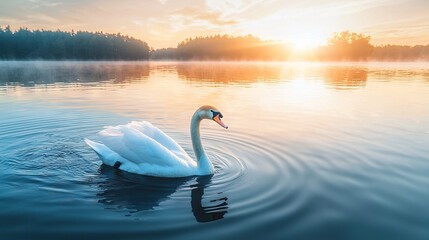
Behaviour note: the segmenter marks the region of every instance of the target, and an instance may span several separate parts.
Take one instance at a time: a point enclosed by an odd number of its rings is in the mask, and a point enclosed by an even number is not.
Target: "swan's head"
[[[228,129],[228,126],[223,123],[221,119],[223,116],[221,112],[217,109],[215,107],[209,106],[206,105],[199,108],[198,113],[201,119],[210,119],[214,121],[224,128]]]

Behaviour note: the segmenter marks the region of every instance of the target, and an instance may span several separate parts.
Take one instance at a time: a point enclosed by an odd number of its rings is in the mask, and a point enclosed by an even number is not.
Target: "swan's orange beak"
[[[218,123],[218,124],[226,129],[228,129],[228,126],[224,124],[221,120],[219,115],[216,115],[213,119],[214,121]]]

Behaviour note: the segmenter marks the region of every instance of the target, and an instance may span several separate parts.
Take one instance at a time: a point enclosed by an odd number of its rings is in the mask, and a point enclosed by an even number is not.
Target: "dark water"
[[[182,239],[429,239],[429,65],[417,63],[371,64],[192,63],[0,62],[0,239],[92,239],[96,238],[119,239],[131,238],[140,239],[165,238]],[[143,119],[149,121],[171,136],[193,157],[189,128],[190,117],[197,107],[205,104],[213,105],[221,110],[230,129],[225,130],[211,122],[203,122],[201,132],[204,146],[216,169],[214,176],[167,179],[141,176],[118,171],[102,165],[96,154],[83,142],[83,138],[93,138],[103,126],[120,124]]]

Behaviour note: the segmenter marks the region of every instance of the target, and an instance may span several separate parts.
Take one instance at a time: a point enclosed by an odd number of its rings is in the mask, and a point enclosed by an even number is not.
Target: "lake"
[[[156,238],[195,239],[429,239],[429,65],[425,63],[328,63],[126,62],[6,62],[0,64],[0,239],[95,239],[151,239]],[[97,133],[105,126],[114,126],[136,120],[149,121],[177,141],[190,156],[194,158],[189,129],[191,116],[198,107],[207,104],[217,107],[224,116],[223,120],[230,128],[226,130],[211,121],[203,121],[201,127],[203,145],[216,170],[213,176],[170,179],[142,176],[120,171],[105,165],[83,140],[87,138],[97,140]]]

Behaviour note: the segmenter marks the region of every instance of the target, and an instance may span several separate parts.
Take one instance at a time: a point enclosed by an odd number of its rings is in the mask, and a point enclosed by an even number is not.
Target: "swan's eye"
[[[219,118],[222,118],[224,116],[219,112],[211,110],[212,114],[213,114],[212,119],[213,119],[217,116],[219,115]]]

